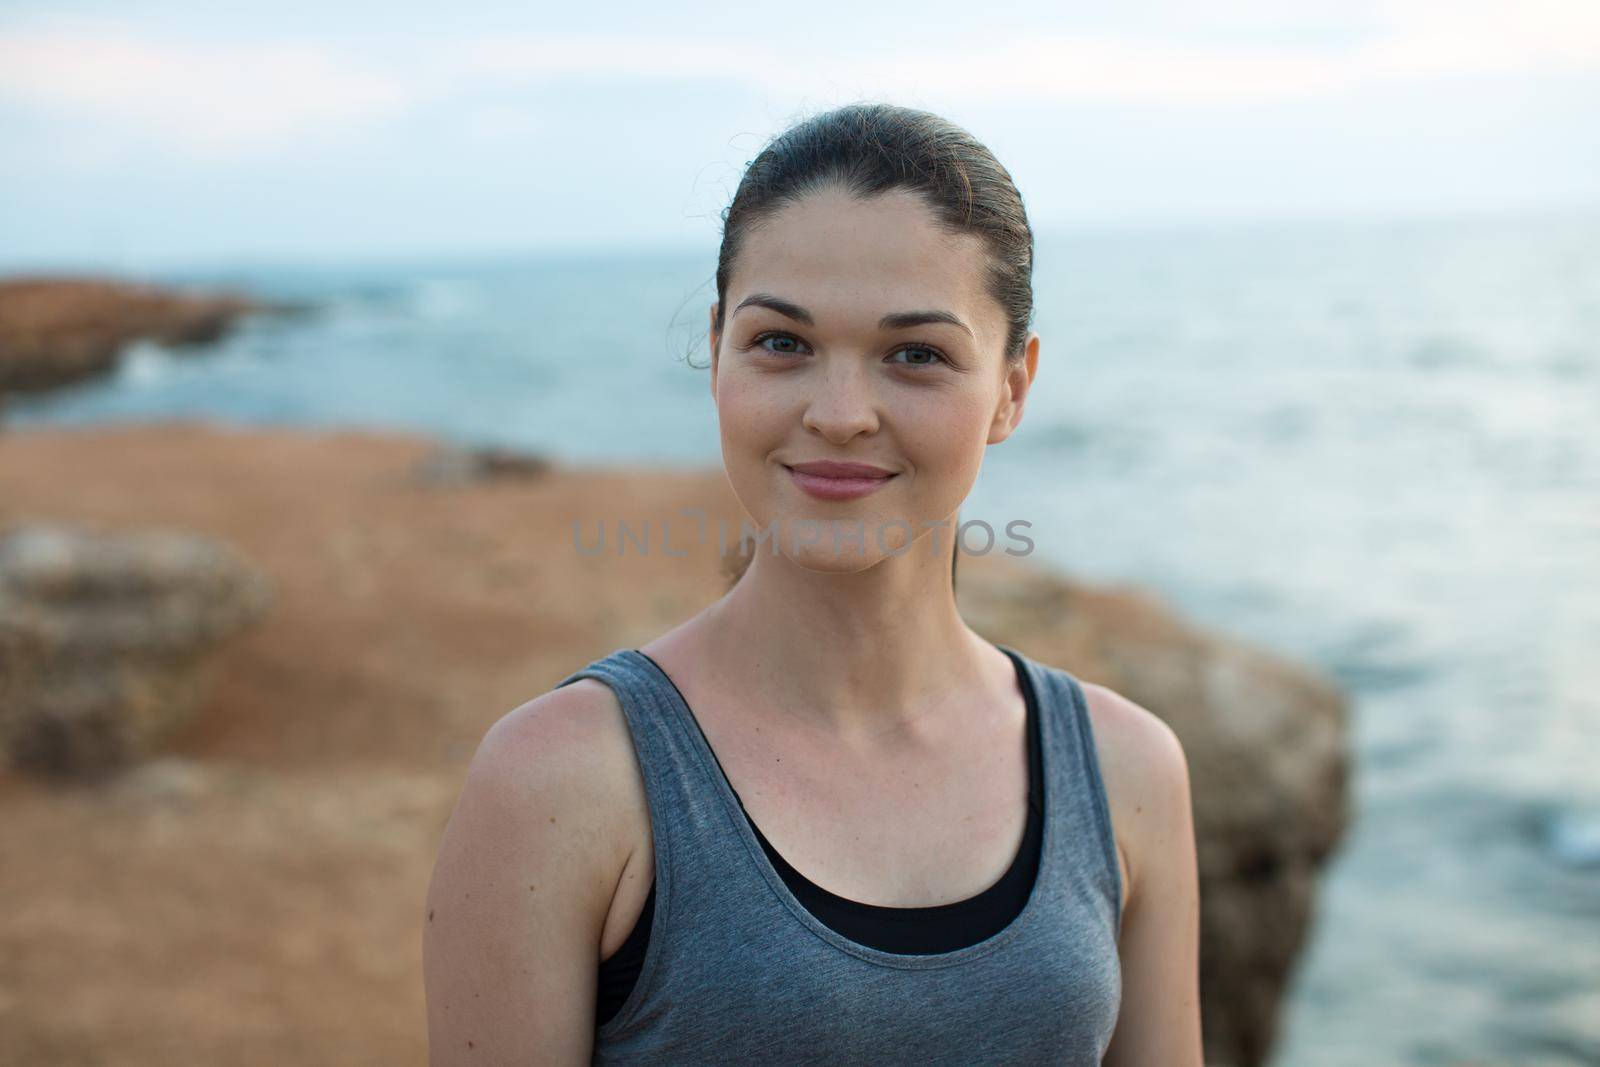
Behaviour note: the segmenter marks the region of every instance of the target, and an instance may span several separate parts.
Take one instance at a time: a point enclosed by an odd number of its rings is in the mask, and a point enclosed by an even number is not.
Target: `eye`
[[[798,354],[799,348],[795,347],[783,348],[777,348],[767,347],[765,343],[770,340],[803,347],[805,343],[791,334],[778,331],[768,331],[758,335],[752,339],[751,345],[760,345],[767,351],[777,355]]]
[[[921,354],[925,359],[902,361],[904,365],[920,367],[925,366],[934,366],[936,361],[948,363],[948,359],[936,349],[923,343],[904,346],[896,351],[893,355],[908,352]]]

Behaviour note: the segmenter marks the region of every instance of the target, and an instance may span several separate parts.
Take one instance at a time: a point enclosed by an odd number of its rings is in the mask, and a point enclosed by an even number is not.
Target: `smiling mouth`
[[[877,476],[867,476],[853,475],[840,477],[828,476],[800,471],[784,465],[793,480],[801,490],[819,499],[836,500],[854,499],[874,492],[898,476],[898,472]]]

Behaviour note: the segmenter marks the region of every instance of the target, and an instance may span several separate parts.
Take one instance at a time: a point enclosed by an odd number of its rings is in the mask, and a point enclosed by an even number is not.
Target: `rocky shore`
[[[204,345],[219,339],[244,315],[263,312],[286,313],[306,310],[298,305],[265,302],[239,293],[189,292],[121,280],[40,276],[0,279],[0,396],[7,392],[34,392],[56,388],[110,372],[129,343],[143,339],[175,347]]]
[[[0,433],[0,542],[29,530],[36,560],[48,528],[103,538],[171,532],[213,540],[270,588],[206,648],[210,669],[193,709],[120,772],[74,783],[11,768],[0,775],[0,1061],[23,1063],[423,1063],[427,1049],[420,971],[421,908],[438,840],[477,742],[492,721],[592,658],[649,640],[724,591],[727,561],[710,545],[673,542],[674,551],[580,556],[572,545],[573,522],[674,521],[696,506],[736,530],[741,513],[720,471],[576,469],[534,457],[476,455],[403,433],[268,431],[194,421]],[[985,635],[1120,691],[1169,720],[1191,761],[1203,887],[1202,960],[1208,1063],[1261,1065],[1271,1050],[1280,1000],[1314,911],[1316,874],[1338,844],[1347,821],[1345,701],[1325,679],[1222,636],[1196,629],[1138,590],[1091,588],[1028,562],[970,555],[961,561],[961,610]],[[106,583],[41,582],[37,562],[13,595],[50,591],[45,617],[58,640],[71,641],[73,620],[101,618]],[[41,688],[6,689],[4,715],[32,705]],[[166,591],[179,572],[168,566],[161,581],[109,587]]]

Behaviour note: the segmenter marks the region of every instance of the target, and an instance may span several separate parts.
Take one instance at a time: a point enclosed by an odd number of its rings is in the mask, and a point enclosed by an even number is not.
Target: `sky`
[[[721,215],[748,160],[793,120],[858,99],[882,100],[937,111],[975,133],[1013,174],[1037,231],[1600,208],[1600,4],[1593,1],[1259,0],[1076,2],[940,3],[587,3],[259,3],[0,0],[0,270],[96,266],[130,270],[255,261],[359,260],[632,247],[715,248]]]

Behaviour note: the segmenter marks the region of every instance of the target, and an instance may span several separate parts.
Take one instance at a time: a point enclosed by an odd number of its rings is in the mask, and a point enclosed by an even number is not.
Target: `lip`
[[[790,469],[802,473],[833,479],[860,478],[887,478],[895,472],[867,464],[833,461],[814,461],[790,465]]]
[[[898,473],[865,464],[819,461],[785,466],[798,487],[810,495],[824,500],[847,500],[860,498],[878,490],[894,478]]]

